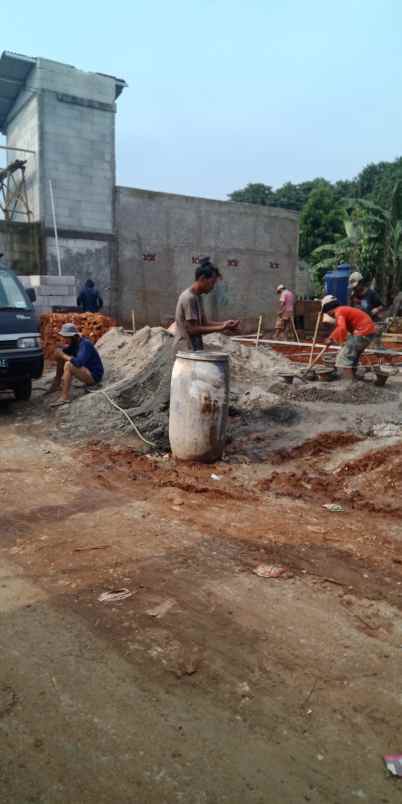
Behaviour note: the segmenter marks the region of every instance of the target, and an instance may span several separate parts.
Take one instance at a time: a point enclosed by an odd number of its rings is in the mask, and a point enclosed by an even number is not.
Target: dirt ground
[[[166,454],[141,454],[134,437],[125,435],[124,441],[70,441],[56,437],[62,411],[44,418],[39,392],[32,403],[0,405],[1,576],[0,581],[0,734],[0,801],[15,804],[129,804],[133,803],[240,804],[350,804],[356,800],[384,804],[401,801],[402,780],[391,778],[384,769],[382,755],[402,752],[402,448],[402,428],[398,431],[399,386],[390,382],[390,402],[377,403],[371,412],[358,405],[291,405],[286,394],[270,414],[245,418],[232,412],[229,444],[224,460],[212,466],[182,465]],[[260,564],[281,565],[287,570],[277,578],[258,577],[254,571]],[[125,589],[129,595],[122,600],[100,601],[102,592]],[[392,429],[374,431],[392,408]],[[337,502],[343,510],[334,513],[322,506]]]

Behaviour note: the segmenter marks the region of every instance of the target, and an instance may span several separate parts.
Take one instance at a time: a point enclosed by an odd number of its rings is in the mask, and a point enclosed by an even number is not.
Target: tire
[[[32,391],[32,381],[30,377],[28,377],[18,383],[14,387],[14,393],[16,401],[27,401],[30,399]]]

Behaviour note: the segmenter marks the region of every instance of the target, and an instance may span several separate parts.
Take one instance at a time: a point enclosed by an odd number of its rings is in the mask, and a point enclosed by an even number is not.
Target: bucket
[[[181,460],[211,463],[221,458],[224,449],[229,397],[229,354],[218,352],[196,351],[198,352],[178,352],[172,372],[169,423],[169,437],[172,454]]]

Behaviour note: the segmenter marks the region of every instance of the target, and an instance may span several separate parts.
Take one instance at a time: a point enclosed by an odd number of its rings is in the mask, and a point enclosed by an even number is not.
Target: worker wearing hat
[[[327,295],[322,299],[321,306],[324,322],[335,324],[335,328],[331,333],[326,343],[328,349],[334,342],[343,346],[336,357],[336,366],[341,369],[344,377],[348,379],[354,379],[358,363],[364,351],[375,337],[377,333],[377,328],[368,314],[357,308],[342,305],[334,295]]]
[[[377,292],[372,288],[367,286],[362,275],[358,270],[350,274],[348,282],[348,300],[351,307],[355,307],[361,309],[369,315],[375,321],[380,321],[383,308],[383,304]]]
[[[99,354],[91,340],[81,336],[74,323],[64,323],[58,334],[63,340],[63,348],[57,350],[55,354],[56,366],[56,375],[48,393],[52,393],[62,388],[62,397],[51,405],[54,407],[69,404],[71,385],[74,378],[78,380],[85,386],[92,386],[101,382],[104,371],[103,365]]]
[[[294,311],[295,301],[295,297],[292,291],[288,290],[283,284],[279,284],[275,290],[279,297],[279,308],[275,328],[275,338],[280,339],[286,337],[287,333],[292,331],[292,322]]]

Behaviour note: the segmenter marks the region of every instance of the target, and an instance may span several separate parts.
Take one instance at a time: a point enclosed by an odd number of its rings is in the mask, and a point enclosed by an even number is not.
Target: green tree
[[[314,180],[297,184],[293,184],[291,181],[286,183],[274,191],[274,197],[272,202],[272,206],[291,209],[298,211],[301,211],[307,201],[310,194],[320,180]]]
[[[271,205],[274,194],[271,186],[260,183],[249,183],[245,188],[232,192],[229,196],[230,200],[237,202],[248,203],[266,206]]]
[[[344,213],[342,206],[337,199],[333,188],[330,183],[322,181],[311,193],[302,211],[300,218],[300,257],[308,259],[313,251],[323,245],[330,243],[342,236],[344,229],[343,223]]]
[[[378,289],[388,301],[402,286],[402,178],[394,184],[387,210],[369,199],[357,199],[350,201],[343,213],[343,223],[345,234],[343,238],[335,236],[332,243],[327,243],[315,248],[311,255],[314,281],[319,285],[325,272],[335,267],[339,261],[346,260],[361,271],[366,279],[375,278]]]

